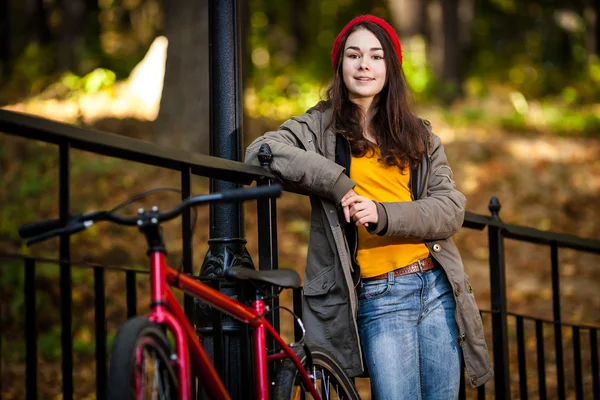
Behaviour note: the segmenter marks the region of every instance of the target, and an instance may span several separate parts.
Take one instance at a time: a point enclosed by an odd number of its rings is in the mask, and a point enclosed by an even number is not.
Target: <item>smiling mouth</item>
[[[372,78],[364,77],[356,77],[358,78],[354,78],[359,81],[363,81],[365,82],[373,80]]]

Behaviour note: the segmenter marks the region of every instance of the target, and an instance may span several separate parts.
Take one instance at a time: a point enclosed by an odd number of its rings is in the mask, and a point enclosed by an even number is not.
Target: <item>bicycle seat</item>
[[[251,268],[235,266],[237,267],[232,267],[226,270],[225,276],[240,280],[251,280],[271,284],[283,288],[298,288],[301,284],[300,275],[295,271],[290,269],[270,270],[258,271]]]

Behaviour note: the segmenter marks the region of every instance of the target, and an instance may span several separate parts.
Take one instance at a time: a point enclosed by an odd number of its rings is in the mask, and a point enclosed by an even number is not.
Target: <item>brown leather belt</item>
[[[436,268],[436,264],[431,257],[426,257],[428,258],[421,259],[416,262],[404,267],[399,268],[393,271],[395,277],[414,273],[419,272],[424,272],[432,270]],[[377,280],[382,279],[386,279],[388,276],[388,272],[383,274],[367,278],[363,278],[363,281]]]

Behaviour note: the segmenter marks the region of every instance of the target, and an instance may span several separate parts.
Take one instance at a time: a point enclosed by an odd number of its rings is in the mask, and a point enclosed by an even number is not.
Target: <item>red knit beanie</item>
[[[371,22],[380,26],[387,33],[393,44],[396,50],[396,54],[398,57],[400,64],[402,64],[402,58],[401,45],[398,37],[393,27],[384,20],[378,17],[371,15],[361,15],[351,20],[341,31],[335,39],[332,50],[332,63],[334,70],[337,64],[337,59],[342,40],[346,33],[354,26],[363,22]]]

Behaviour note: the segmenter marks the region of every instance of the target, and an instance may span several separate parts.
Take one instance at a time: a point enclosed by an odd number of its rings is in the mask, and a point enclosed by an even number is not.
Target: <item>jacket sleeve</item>
[[[287,121],[276,131],[268,132],[255,140],[246,148],[245,163],[260,166],[257,155],[262,144],[269,144],[273,157],[270,167],[273,173],[279,177],[287,184],[339,203],[342,197],[356,185],[344,173],[344,168],[316,152],[314,137],[306,123],[292,119]]]
[[[439,137],[434,136],[434,145],[428,176],[427,196],[418,200],[406,202],[385,202],[377,203],[379,214],[379,220],[376,228],[372,233],[388,236],[397,236],[414,239],[427,240],[438,240],[448,238],[454,234],[461,228],[464,218],[466,199],[464,195],[456,189],[451,169]]]

